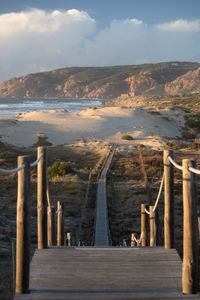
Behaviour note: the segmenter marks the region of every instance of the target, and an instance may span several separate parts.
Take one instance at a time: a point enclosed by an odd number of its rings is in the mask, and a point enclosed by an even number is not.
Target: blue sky
[[[149,24],[152,24],[169,21],[182,18],[190,20],[197,19],[200,17],[200,0],[100,0],[102,1],[96,0],[2,0],[0,4],[0,14],[15,11],[25,10],[29,8],[37,8],[51,10],[57,9],[66,10],[74,8],[86,11],[93,17],[97,19],[102,26],[108,24],[113,19],[123,19],[135,17],[143,20]]]
[[[99,1],[93,0],[39,0],[9,0],[0,2],[0,38],[1,42],[0,53],[0,82],[12,77],[69,66],[95,66],[129,64],[150,63],[173,60],[200,61],[200,0],[103,0]]]

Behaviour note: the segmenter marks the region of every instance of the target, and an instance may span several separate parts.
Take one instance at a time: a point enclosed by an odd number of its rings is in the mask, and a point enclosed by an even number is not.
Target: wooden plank
[[[31,293],[27,295],[20,295],[15,297],[16,300],[54,300],[71,300],[75,299],[80,300],[101,300],[105,299],[109,300],[142,299],[198,299],[198,296],[183,296],[181,293],[181,270],[182,264],[178,255],[175,250],[166,250],[163,248],[140,248],[136,251],[125,248],[116,251],[114,247],[100,249],[90,248],[68,248],[64,247],[60,248],[55,247],[47,250],[36,251],[31,263],[31,272],[30,283]]]
[[[76,300],[83,299],[90,300],[88,299],[97,300],[101,300],[105,299],[108,300],[134,299],[147,299],[145,300],[152,299],[184,299],[188,300],[193,299],[199,299],[199,295],[184,296],[179,293],[174,289],[157,288],[157,289],[131,289],[127,291],[119,290],[109,290],[105,291],[99,290],[90,291],[84,290],[86,291],[79,290],[63,291],[65,290],[59,292],[55,291],[51,292],[48,289],[46,292],[40,293],[40,291],[29,295],[29,300],[38,300],[36,299],[45,300],[58,300],[69,299]],[[15,297],[18,300],[26,300],[28,296],[19,295]],[[38,298],[38,294],[39,296],[41,298]]]
[[[112,147],[108,158],[105,165],[98,182],[97,192],[96,207],[96,216],[95,223],[96,221],[95,228],[95,238],[94,245],[97,246],[109,246],[109,236],[108,219],[107,206],[106,185],[106,175],[111,163],[112,159],[114,155],[114,147]]]

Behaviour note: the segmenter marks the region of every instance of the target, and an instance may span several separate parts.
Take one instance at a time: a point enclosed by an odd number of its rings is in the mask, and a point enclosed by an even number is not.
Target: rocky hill
[[[178,94],[182,93],[187,94],[192,92],[195,93],[200,93],[200,68],[197,69],[193,71],[189,71],[185,74],[184,75],[179,77],[175,80],[166,84],[165,87],[165,92],[172,95],[174,94]]]
[[[122,94],[133,95],[151,95],[178,94],[200,92],[200,63],[178,62],[167,62],[165,63],[125,66],[103,67],[77,67],[65,68],[52,71],[34,74],[30,74],[24,77],[14,78],[4,82],[0,86],[0,97],[56,97],[79,98],[115,98]]]

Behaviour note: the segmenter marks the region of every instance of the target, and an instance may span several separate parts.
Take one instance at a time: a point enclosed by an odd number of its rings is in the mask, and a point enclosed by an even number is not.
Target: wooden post
[[[30,160],[28,156],[18,156],[18,167],[25,164],[25,168],[18,172],[18,185],[17,208],[17,227],[16,250],[16,294],[29,293],[29,275],[30,269],[29,265],[30,261],[30,219],[31,213],[30,194],[29,196],[30,190]]]
[[[47,221],[48,227],[47,225],[48,229],[47,233],[48,237],[48,246],[56,245],[55,244],[55,208],[53,207],[48,206],[47,210],[47,214],[48,218],[47,217],[48,223]]]
[[[131,236],[131,247],[135,247],[136,246],[135,237],[135,233],[132,233]]]
[[[198,231],[199,241],[200,243],[200,217],[198,217]]]
[[[55,211],[56,213],[55,207],[50,208],[52,209],[52,245],[56,245],[56,215]]]
[[[156,246],[156,231],[155,216],[155,212],[153,211],[153,207],[155,206],[149,206],[150,216],[150,246],[152,247]]]
[[[171,150],[164,150],[164,158],[163,156],[164,164],[164,247],[169,249],[174,247],[174,204],[173,185],[173,166],[170,162],[168,158],[169,155],[173,158],[173,151]]]
[[[12,249],[12,263],[13,279],[13,300],[14,298],[14,297],[16,289],[16,244],[13,240],[11,245]]]
[[[61,203],[59,200],[57,203],[57,212],[58,210],[57,215],[57,246],[61,246],[62,244],[62,208]]]
[[[64,203],[62,203],[62,211],[61,226],[61,244],[62,246],[65,245],[66,240],[65,239],[65,212]]]
[[[145,210],[146,206],[145,204],[141,204],[141,246],[144,247],[147,245],[146,242],[147,238],[146,223],[146,214]]]
[[[161,234],[160,230],[161,232],[160,227],[160,223],[159,214],[157,210],[155,212],[155,218],[156,234],[156,244],[157,246],[161,245],[161,239],[160,232]]]
[[[52,213],[51,208],[49,205],[47,208],[47,233],[48,247],[51,246],[52,246]]]
[[[70,247],[71,247],[71,234],[69,231],[67,234],[67,246]]]
[[[126,239],[123,239],[122,243],[123,247],[126,247],[127,246],[126,241]]]
[[[190,294],[198,292],[198,228],[197,205],[197,201],[195,181],[195,174],[189,171],[189,167],[195,168],[195,160],[184,159],[182,162],[183,170],[183,253],[182,288],[182,292],[185,294]]]
[[[47,248],[47,193],[46,195],[47,187],[47,157],[46,148],[44,147],[38,147],[38,158],[43,152],[43,156],[42,158],[38,164],[37,171],[38,172],[37,176],[38,180],[37,195],[37,206],[38,226],[38,249],[42,249]]]

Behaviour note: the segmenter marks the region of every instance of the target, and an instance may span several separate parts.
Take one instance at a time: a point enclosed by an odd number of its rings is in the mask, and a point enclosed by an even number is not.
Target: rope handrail
[[[38,159],[34,162],[30,164],[30,167],[34,167],[39,163],[42,158],[44,154],[45,153],[41,153],[41,154]]]
[[[19,171],[25,168],[25,165],[21,165],[20,167],[13,169],[7,170],[9,169],[4,169],[0,168],[0,172],[7,174],[17,173]]]
[[[177,168],[180,170],[183,170],[183,167],[175,162],[169,155],[168,157],[169,161]],[[189,167],[189,171],[198,175],[200,175],[200,170],[196,169],[192,167]]]
[[[141,244],[142,238],[142,234],[141,232],[140,237],[139,239],[136,239],[135,235],[134,237],[134,241],[137,243]]]
[[[49,183],[47,179],[47,186],[46,190],[47,200],[48,205],[51,209],[51,204],[49,190]]]
[[[160,186],[158,194],[153,208],[153,211],[154,213],[158,205],[160,198],[164,183],[164,172],[162,177]],[[150,214],[150,212],[145,208],[146,215],[147,214],[151,215]]]
[[[61,206],[57,209],[56,213],[57,215],[59,211],[62,211],[62,206]]]
[[[192,167],[189,167],[189,171],[196,174],[200,175],[200,170],[196,169]]]
[[[0,172],[2,173],[9,174],[16,173],[21,170],[24,169],[25,165],[23,165],[19,167],[14,169],[6,169],[0,168]],[[34,162],[30,164],[30,167],[33,167],[37,165],[42,158],[44,154],[45,153],[41,153],[41,154],[38,159]]]
[[[164,172],[163,174],[160,186],[156,201],[153,208],[153,211],[154,213],[156,209],[159,202],[160,198],[164,183]]]
[[[140,244],[141,244],[143,232],[142,232],[140,236],[139,243]]]
[[[169,161],[173,164],[172,165],[176,167],[177,169],[182,170],[183,170],[183,167],[175,162],[169,155],[168,157]]]

